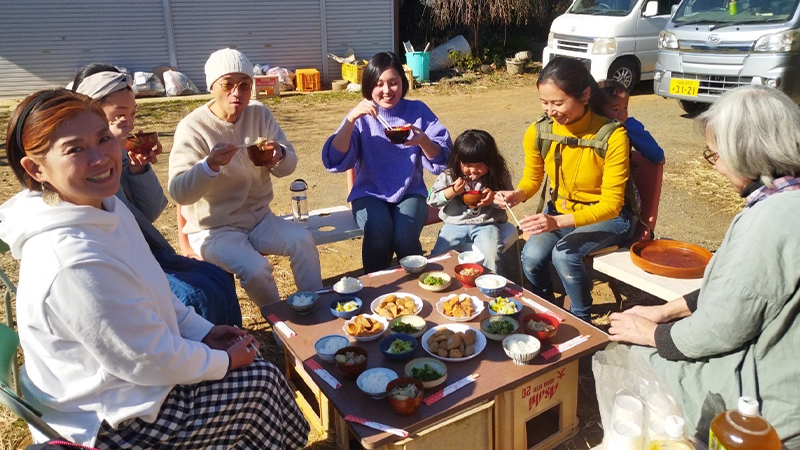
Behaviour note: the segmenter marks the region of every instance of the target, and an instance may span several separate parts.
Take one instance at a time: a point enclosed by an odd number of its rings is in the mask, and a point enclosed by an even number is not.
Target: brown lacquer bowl
[[[397,126],[399,127],[394,127],[384,130],[386,135],[393,144],[402,144],[406,142],[409,136],[411,130],[411,126]]]
[[[141,132],[128,135],[125,145],[126,150],[133,153],[141,154],[150,152],[159,141],[157,132]]]
[[[684,279],[697,278],[702,278],[705,268],[712,256],[711,252],[701,247],[680,241],[666,240],[641,241],[631,246],[630,251],[632,262],[639,267],[647,272],[667,277]]]

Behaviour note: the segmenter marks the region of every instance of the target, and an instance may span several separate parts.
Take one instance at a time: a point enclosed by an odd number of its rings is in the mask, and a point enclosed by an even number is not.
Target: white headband
[[[133,82],[132,78],[129,74],[104,71],[89,76],[83,79],[77,88],[76,92],[86,95],[94,99],[98,100],[110,94],[132,86]]]

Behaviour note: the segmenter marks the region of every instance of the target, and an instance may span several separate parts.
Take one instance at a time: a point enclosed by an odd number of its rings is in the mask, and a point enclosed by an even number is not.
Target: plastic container
[[[301,179],[296,179],[291,183],[290,188],[293,219],[295,223],[304,223],[308,221],[309,215],[307,192],[307,183]]]
[[[306,92],[319,91],[321,88],[321,76],[319,70],[312,68],[307,69],[297,69],[295,73],[296,78],[295,79],[296,87],[297,91],[302,91]]]
[[[739,398],[737,410],[730,410],[719,414],[712,421],[710,426],[709,443],[709,449],[732,450],[781,450],[781,442],[774,428],[764,419],[759,414],[759,404],[757,400],[750,397],[743,396]]]
[[[459,52],[460,58],[471,54],[471,51],[469,43],[463,35],[459,35],[436,47],[431,50],[430,63],[430,70],[434,71],[443,70],[453,66],[454,62],[450,57],[450,52],[456,51]]]
[[[414,78],[421,82],[430,80],[430,60],[431,56],[430,52],[407,52],[406,57],[407,65],[411,67]]]
[[[695,448],[685,436],[685,422],[680,416],[670,415],[664,420],[664,432],[666,434],[659,439],[652,440],[646,449],[650,450],[695,450]]]
[[[366,66],[362,61],[356,64],[342,63],[341,70],[342,79],[353,83],[360,84],[362,80],[363,72]]]

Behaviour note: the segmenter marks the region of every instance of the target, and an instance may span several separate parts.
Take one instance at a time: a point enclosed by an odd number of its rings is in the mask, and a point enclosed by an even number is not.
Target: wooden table
[[[608,335],[526,291],[523,295],[565,317],[552,343],[559,344],[581,335],[589,335],[589,340],[546,361],[539,355],[528,365],[516,365],[505,355],[500,342],[489,340],[483,352],[471,360],[447,364],[448,378],[444,385],[425,392],[425,396],[473,373],[480,374],[475,382],[429,406],[423,404],[413,416],[398,416],[386,400],[375,400],[360,391],[354,381],[347,380],[339,374],[334,364],[324,362],[316,354],[313,346],[318,339],[329,334],[345,335],[342,328],[344,320],[330,314],[329,304],[340,297],[334,293],[322,295],[310,315],[298,315],[284,301],[265,307],[265,317],[273,314],[288,325],[298,335],[284,339],[287,361],[287,374],[309,384],[300,389],[314,403],[324,428],[335,429],[339,448],[349,448],[349,432],[368,450],[392,444],[394,448],[433,448],[443,450],[448,448],[541,449],[552,448],[574,434],[577,428],[577,360],[604,347],[608,341]],[[393,273],[361,278],[365,288],[356,295],[365,303],[360,312],[368,312],[371,301],[380,295],[399,291],[416,294],[426,301],[420,315],[426,319],[429,327],[452,322],[435,311],[434,304],[444,295],[465,292],[489,302],[476,288],[465,288],[454,278],[450,287],[442,293],[432,293],[419,287],[416,275],[407,274],[401,269]],[[355,343],[369,351],[368,368],[388,367],[402,376],[405,362],[391,362],[381,354],[376,341]],[[342,420],[348,413],[409,431],[410,437],[405,440],[396,436]],[[338,379],[343,387],[334,389],[303,364],[312,358]],[[452,251],[450,258],[428,265],[427,270],[443,270],[451,274],[457,262],[456,253]],[[488,316],[488,308],[469,324],[478,330],[480,320]],[[523,302],[521,317],[534,311]],[[419,345],[414,357],[429,356]],[[526,425],[530,420],[535,426]]]

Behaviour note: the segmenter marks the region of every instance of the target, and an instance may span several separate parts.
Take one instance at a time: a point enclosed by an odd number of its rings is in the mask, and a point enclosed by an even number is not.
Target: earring
[[[42,196],[43,200],[47,205],[52,206],[56,205],[60,202],[60,198],[58,195],[46,181],[42,185]]]

